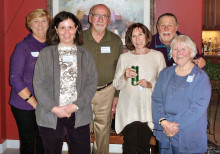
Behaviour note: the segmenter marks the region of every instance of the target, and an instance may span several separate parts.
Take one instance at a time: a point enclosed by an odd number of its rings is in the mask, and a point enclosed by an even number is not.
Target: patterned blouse
[[[77,74],[77,49],[75,45],[71,46],[65,46],[61,44],[59,44],[58,47],[59,56],[60,72],[60,91],[59,104],[60,106],[64,106],[70,104],[72,104],[77,98],[76,80]]]

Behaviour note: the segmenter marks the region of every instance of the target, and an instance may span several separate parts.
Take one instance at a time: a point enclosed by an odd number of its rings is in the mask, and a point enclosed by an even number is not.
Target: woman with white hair
[[[171,46],[171,57],[175,60],[176,66],[168,67],[161,72],[157,81],[155,87],[154,91],[152,95],[152,107],[154,126],[154,134],[159,142],[159,152],[160,154],[185,153],[183,154],[194,153],[203,153],[207,151],[207,136],[206,132],[207,124],[207,109],[209,104],[211,93],[211,88],[208,76],[204,71],[196,66],[192,61],[192,60],[197,53],[196,44],[187,36],[183,35],[179,35],[172,41]]]

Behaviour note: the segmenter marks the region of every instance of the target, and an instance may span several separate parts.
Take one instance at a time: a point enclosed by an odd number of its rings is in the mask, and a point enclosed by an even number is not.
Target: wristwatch
[[[166,120],[166,118],[163,118],[159,119],[159,121],[160,126],[162,121]]]

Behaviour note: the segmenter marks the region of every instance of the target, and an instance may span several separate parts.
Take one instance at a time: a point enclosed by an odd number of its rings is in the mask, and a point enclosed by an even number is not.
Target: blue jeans
[[[179,148],[174,146],[169,143],[167,143],[163,142],[163,143],[159,141],[158,140],[159,146],[159,154],[204,154],[205,153],[188,153],[184,152],[184,153],[183,152],[179,152]]]

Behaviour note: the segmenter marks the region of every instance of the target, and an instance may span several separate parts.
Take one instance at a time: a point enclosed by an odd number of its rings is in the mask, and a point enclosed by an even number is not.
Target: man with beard
[[[164,13],[158,18],[156,28],[157,26],[157,33],[154,35],[153,35],[151,44],[149,48],[157,50],[163,53],[166,63],[167,66],[173,66],[173,64],[175,64],[173,60],[170,56],[170,45],[173,40],[176,36],[181,34],[178,30],[178,24],[176,16],[171,13]],[[199,51],[198,53],[193,61],[196,64],[201,68],[205,66],[206,64],[205,60],[201,57],[203,55],[199,55]]]
[[[123,49],[123,45],[120,37],[106,29],[110,22],[110,9],[103,4],[98,4],[93,6],[90,10],[89,15],[89,21],[91,25],[89,29],[83,32],[84,42],[84,47],[91,51],[94,57],[97,66],[98,76],[98,87],[95,95],[92,101],[92,106],[94,117],[94,122],[90,125],[91,129],[94,133],[95,140],[93,147],[93,154],[109,154],[109,143],[111,123],[111,112],[115,113],[115,105],[117,104],[118,96],[118,91],[116,93],[112,83],[114,76],[118,58]]]

